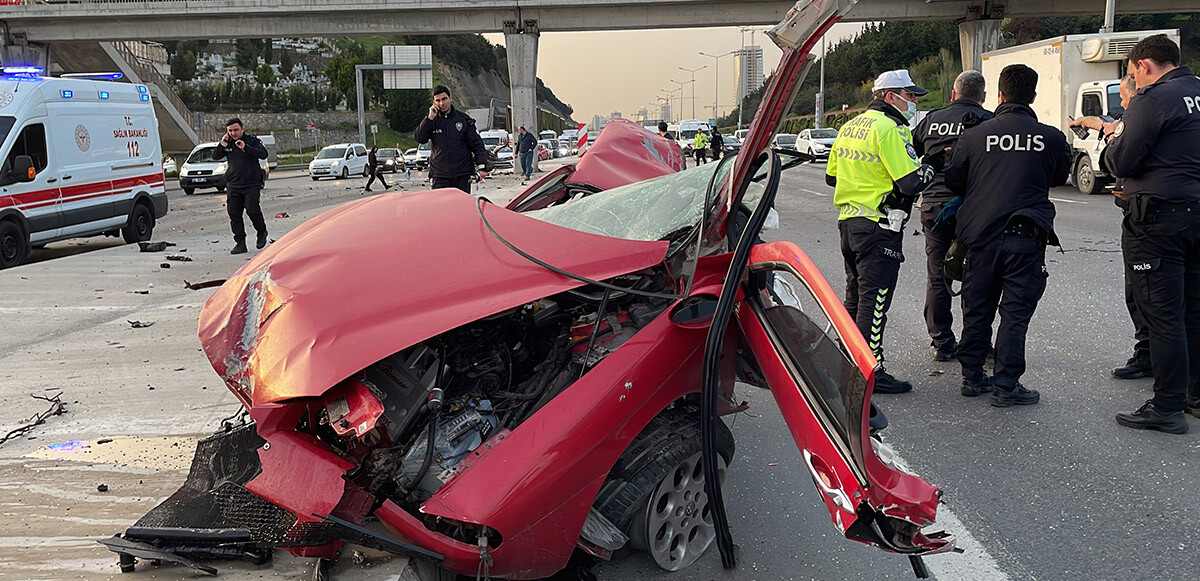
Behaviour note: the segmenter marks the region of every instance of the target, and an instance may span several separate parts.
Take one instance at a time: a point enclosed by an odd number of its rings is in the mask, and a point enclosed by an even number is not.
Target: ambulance
[[[32,249],[60,240],[98,235],[121,236],[128,243],[150,240],[157,219],[162,218],[168,210],[157,121],[147,86],[118,82],[121,73],[65,75],[61,77],[41,77],[42,69],[34,67],[5,67],[0,70],[0,208],[0,269],[25,263]]]

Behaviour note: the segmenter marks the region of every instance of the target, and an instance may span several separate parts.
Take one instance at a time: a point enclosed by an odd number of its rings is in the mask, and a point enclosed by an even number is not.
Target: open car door
[[[870,435],[870,399],[876,363],[866,342],[834,292],[812,262],[797,246],[787,241],[755,245],[750,251],[749,276],[744,283],[745,297],[735,317],[744,341],[755,357],[804,460],[805,466],[823,497],[835,526],[848,538],[877,546],[888,551],[911,555],[931,554],[953,550],[953,540],[943,534],[927,536],[920,529],[933,523],[941,494],[939,489],[908,471],[886,445]]]

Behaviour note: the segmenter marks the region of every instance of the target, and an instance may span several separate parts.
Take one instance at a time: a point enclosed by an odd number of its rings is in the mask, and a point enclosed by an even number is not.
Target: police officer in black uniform
[[[964,314],[962,337],[957,353],[963,371],[962,395],[973,397],[992,391],[992,406],[1030,405],[1039,402],[1039,392],[1024,388],[1019,381],[1025,370],[1025,342],[1028,326],[1046,286],[1045,250],[1047,243],[1059,245],[1052,227],[1056,209],[1049,199],[1049,189],[1065,184],[1070,168],[1070,151],[1061,130],[1038,122],[1030,105],[1036,96],[1037,72],[1023,64],[1005,66],[999,78],[1000,103],[993,118],[963,133],[953,150],[952,158],[945,171],[945,185],[965,198],[957,216],[957,240],[967,248],[962,294]],[[995,376],[989,381],[983,370],[997,308],[1001,318],[995,341]]]
[[[453,107],[451,95],[447,87],[440,85],[433,88],[433,104],[415,132],[414,137],[421,144],[432,141],[429,174],[435,188],[455,187],[467,193],[471,193],[471,180],[475,178],[479,163],[485,168],[478,171],[478,179],[483,180],[491,170],[490,160],[484,143],[477,131],[474,119]]]
[[[1188,67],[1179,67],[1180,48],[1164,34],[1141,39],[1128,54],[1128,69],[1140,90],[1111,134],[1104,156],[1107,167],[1117,178],[1124,178],[1123,193],[1131,207],[1123,222],[1123,251],[1126,264],[1135,278],[1135,298],[1149,328],[1155,396],[1136,411],[1116,414],[1116,421],[1124,426],[1180,434],[1188,432],[1185,410],[1200,418],[1200,81]]]
[[[951,361],[958,346],[952,326],[951,294],[943,275],[943,262],[955,235],[949,228],[936,230],[932,227],[945,206],[956,195],[946,187],[943,172],[938,172],[929,188],[922,194],[920,207],[927,263],[927,280],[924,314],[934,353],[933,361]],[[993,114],[981,106],[986,96],[984,77],[978,70],[966,70],[956,78],[952,92],[952,103],[946,107],[929,113],[915,128],[913,138],[915,149],[931,167],[941,168],[947,151],[953,147],[964,130],[991,118]]]

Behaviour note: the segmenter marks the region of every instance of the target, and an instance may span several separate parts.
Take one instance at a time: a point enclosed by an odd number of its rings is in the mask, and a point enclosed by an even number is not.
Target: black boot
[[[234,247],[231,249],[230,254],[235,255],[249,252],[244,242],[236,242]]]
[[[884,370],[880,369],[875,376],[874,389],[874,393],[881,394],[899,394],[906,393],[912,390],[911,383],[897,379]]]
[[[960,392],[964,397],[976,397],[993,391],[993,386],[990,378],[985,376],[976,380],[965,378],[963,379]]]
[[[946,362],[955,360],[957,348],[957,341],[953,338],[939,345],[933,345],[933,362]]]
[[[1193,402],[1189,402],[1187,412],[1188,413],[1199,419],[1200,419],[1200,401]]]
[[[1114,378],[1121,379],[1136,379],[1149,377],[1153,377],[1153,373],[1149,357],[1138,354],[1129,359],[1124,366],[1113,369],[1111,373]]]
[[[1189,425],[1182,411],[1163,413],[1154,406],[1153,400],[1149,400],[1135,412],[1124,412],[1116,414],[1116,421],[1123,426],[1138,429],[1156,430],[1173,434],[1184,434],[1188,432]]]
[[[268,241],[268,234],[265,230],[257,233],[256,248],[261,249],[267,245]]]
[[[1012,389],[1005,389],[999,386],[993,386],[991,406],[996,407],[1010,407],[1016,405],[1030,405],[1038,403],[1040,399],[1040,393],[1036,390],[1028,390],[1018,383],[1016,387]]]

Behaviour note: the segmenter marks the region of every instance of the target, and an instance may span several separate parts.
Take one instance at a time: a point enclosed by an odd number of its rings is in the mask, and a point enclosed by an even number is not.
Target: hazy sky
[[[714,59],[697,53],[722,54],[737,50],[742,46],[742,34],[737,27],[718,28],[559,33],[543,33],[539,42],[538,74],[560,99],[574,107],[574,119],[589,123],[594,115],[606,116],[618,110],[631,119],[641,107],[650,107],[658,96],[665,96],[663,89],[676,89],[672,107],[679,108],[679,85],[670,80],[689,82],[684,88],[683,115],[692,118],[692,74],[678,68],[708,67],[695,73],[695,118],[706,119],[710,117],[714,100]],[[728,113],[736,104],[736,72],[734,55],[719,58],[720,81],[719,104],[722,114]],[[753,42],[764,48],[764,74],[769,75],[778,64],[782,52],[761,33],[766,27],[757,27]],[[831,41],[854,34],[862,28],[861,23],[835,25],[827,37]],[[503,34],[484,35],[492,42],[503,44]],[[745,33],[745,43],[750,44],[750,33]],[[651,109],[652,117],[657,117],[656,110]]]

